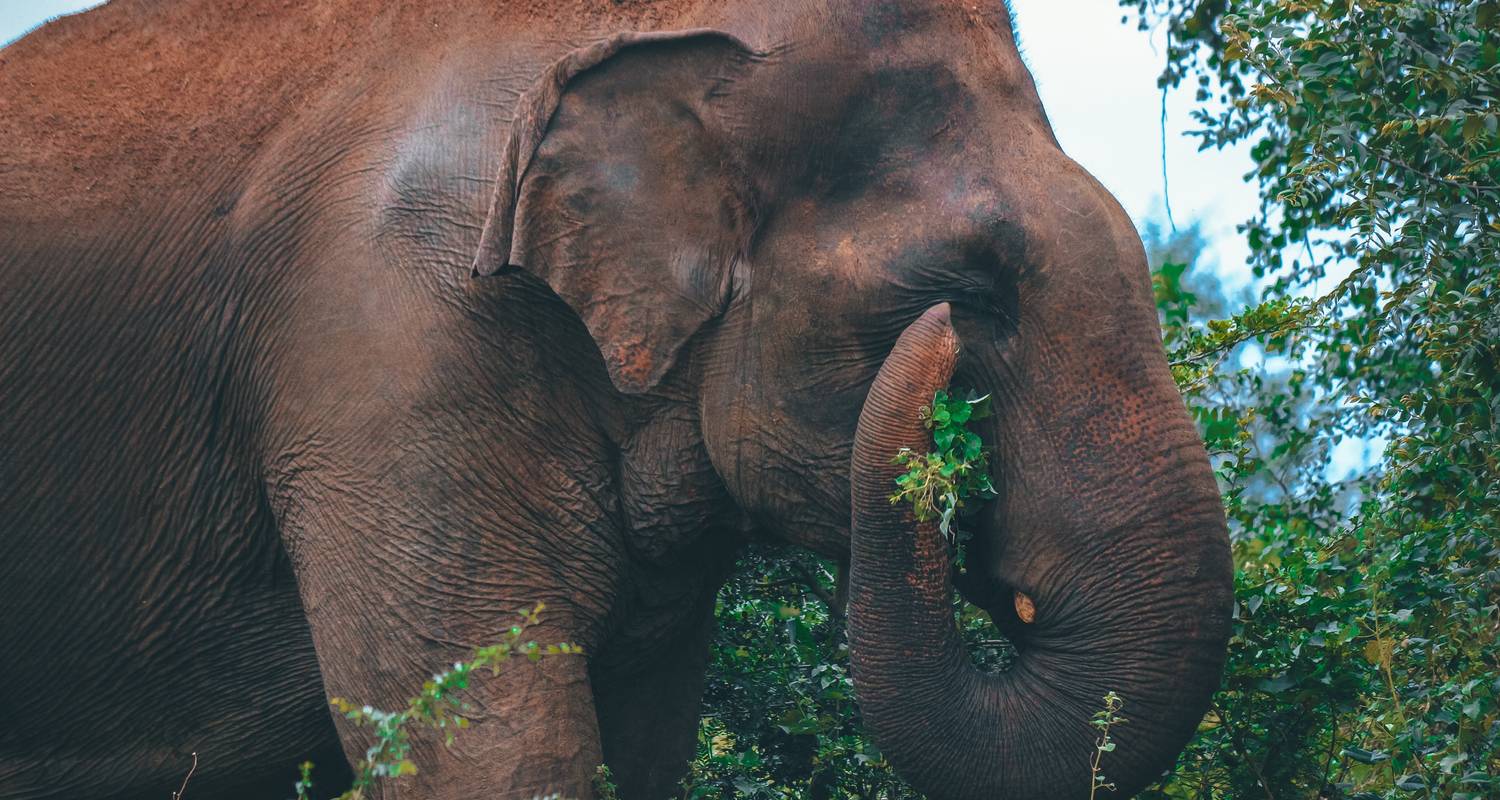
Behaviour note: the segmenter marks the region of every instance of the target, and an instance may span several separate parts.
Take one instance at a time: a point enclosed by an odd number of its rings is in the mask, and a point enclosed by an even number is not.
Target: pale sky
[[[1051,121],[1065,150],[1107,186],[1141,227],[1148,220],[1166,221],[1162,203],[1160,96],[1155,83],[1164,58],[1152,40],[1161,41],[1121,22],[1122,12],[1115,0],[1013,0],[1026,56],[1034,74]],[[1230,286],[1250,281],[1243,264],[1247,250],[1233,228],[1254,212],[1257,194],[1242,178],[1252,165],[1246,148],[1198,153],[1195,140],[1183,134],[1193,126],[1189,113],[1194,104],[1190,90],[1180,90],[1168,98],[1167,161],[1171,203],[1178,224],[1200,221],[1212,244],[1209,263],[1216,263]],[[9,42],[49,18],[95,5],[89,0],[0,0],[0,42]]]
[[[56,16],[73,12],[99,4],[97,0],[0,0],[0,43],[7,43],[25,33],[42,22]]]

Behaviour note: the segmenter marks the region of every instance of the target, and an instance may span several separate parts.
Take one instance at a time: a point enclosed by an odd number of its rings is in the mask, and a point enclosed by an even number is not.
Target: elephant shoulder
[[[410,262],[428,262],[436,255],[451,254],[455,270],[467,276],[492,194],[494,182],[506,145],[517,100],[555,58],[567,51],[559,41],[518,39],[497,42],[483,41],[454,49],[417,80],[402,80],[393,95],[396,104],[376,166],[378,184],[372,194],[378,234],[387,249]]]

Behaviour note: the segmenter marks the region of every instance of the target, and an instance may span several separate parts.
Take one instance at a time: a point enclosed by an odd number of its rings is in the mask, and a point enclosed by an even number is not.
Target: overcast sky
[[[1122,23],[1117,0],[1013,0],[1027,59],[1032,68],[1051,121],[1065,150],[1097,177],[1117,196],[1139,226],[1150,220],[1164,221],[1161,158],[1160,95],[1154,82],[1164,60],[1156,44],[1159,40]],[[1242,180],[1251,163],[1246,150],[1198,152],[1195,141],[1184,133],[1193,126],[1189,114],[1194,102],[1190,92],[1178,91],[1168,99],[1167,169],[1173,212],[1178,224],[1201,221],[1214,246],[1210,256],[1231,284],[1249,280],[1243,265],[1245,247],[1233,228],[1249,216],[1256,205],[1256,190]],[[12,40],[47,19],[94,5],[90,0],[0,0],[0,43]]]

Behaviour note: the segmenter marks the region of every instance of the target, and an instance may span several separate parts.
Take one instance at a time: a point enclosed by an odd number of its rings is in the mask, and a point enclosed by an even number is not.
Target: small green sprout
[[[618,800],[618,790],[614,782],[611,769],[606,765],[601,764],[597,767],[593,781],[593,786],[597,800]]]
[[[939,528],[954,548],[956,562],[961,572],[965,571],[964,560],[967,535],[952,524],[961,509],[970,508],[969,501],[984,501],[996,496],[989,469],[989,453],[978,434],[966,428],[969,423],[990,416],[990,396],[978,396],[970,392],[964,400],[944,390],[935,392],[932,404],[921,409],[921,418],[932,434],[934,451],[921,455],[908,448],[902,448],[891,462],[903,466],[907,471],[895,479],[897,490],[890,498],[891,503],[910,502],[917,521],[924,522],[937,518]]]
[[[1108,780],[1101,770],[1101,764],[1104,754],[1116,750],[1116,744],[1112,739],[1111,730],[1113,726],[1126,723],[1127,719],[1118,714],[1123,707],[1123,701],[1115,692],[1111,691],[1104,696],[1104,708],[1094,714],[1090,723],[1099,733],[1091,763],[1091,788],[1089,798],[1093,800],[1100,791],[1114,791],[1117,787]]]

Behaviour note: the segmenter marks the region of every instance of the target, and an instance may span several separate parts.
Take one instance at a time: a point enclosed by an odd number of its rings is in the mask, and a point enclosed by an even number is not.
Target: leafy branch
[[[414,728],[426,728],[442,732],[445,745],[452,745],[457,731],[468,728],[469,720],[463,715],[470,706],[458,698],[475,673],[487,669],[493,677],[511,657],[523,657],[535,663],[545,656],[582,654],[583,650],[577,645],[566,643],[543,646],[534,641],[523,639],[527,631],[537,625],[545,605],[539,604],[532,609],[519,612],[521,620],[508,630],[500,642],[476,650],[468,661],[459,662],[425,682],[420,693],[408,701],[406,708],[400,711],[385,711],[336,697],[329,700],[332,706],[358,726],[372,728],[376,740],[355,767],[356,777],[352,787],[335,800],[363,800],[379,780],[416,774],[418,766],[410,759],[411,747],[410,735]],[[295,784],[296,800],[311,800],[313,763],[305,761],[300,768],[300,778]]]
[[[941,389],[935,393],[932,404],[921,409],[921,418],[927,428],[932,431],[934,450],[921,455],[908,448],[902,448],[891,462],[905,468],[906,472],[894,479],[898,490],[889,497],[892,504],[907,502],[911,504],[915,518],[921,523],[937,518],[939,528],[953,546],[960,571],[964,571],[964,536],[953,527],[954,517],[972,500],[984,501],[996,496],[989,469],[989,453],[978,434],[967,429],[968,423],[986,418],[990,413],[990,397],[969,393],[963,400]]]
[[[1112,690],[1103,697],[1104,707],[1093,715],[1090,724],[1099,732],[1091,762],[1091,779],[1090,800],[1094,800],[1099,791],[1114,791],[1116,786],[1110,782],[1101,770],[1101,765],[1104,754],[1115,751],[1116,745],[1112,738],[1112,727],[1129,721],[1119,714],[1125,702]]]

